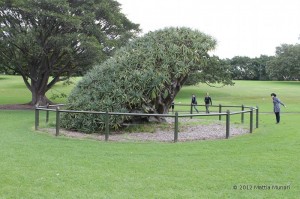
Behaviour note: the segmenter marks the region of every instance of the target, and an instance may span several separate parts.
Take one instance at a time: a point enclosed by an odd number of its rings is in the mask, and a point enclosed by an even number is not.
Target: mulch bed
[[[203,124],[203,122],[206,123],[204,119],[197,119],[181,118],[181,122],[197,122],[200,124],[182,126],[181,125],[178,136],[178,141],[181,142],[199,140],[226,139],[226,126],[224,122],[215,121],[215,123],[207,124]],[[174,125],[173,120],[169,120],[168,122],[172,127],[167,130],[163,130],[158,128],[155,132],[135,132],[131,133],[125,132],[110,132],[109,141],[126,142],[145,142],[149,141],[160,142],[174,142]],[[87,134],[80,132],[63,129],[60,129],[60,136],[81,139],[91,139],[103,141],[105,140],[105,135],[96,133],[91,134]],[[230,127],[230,137],[241,135],[249,133],[248,129],[244,128],[240,125],[233,125],[233,123]],[[55,135],[55,128],[45,128],[40,131]]]

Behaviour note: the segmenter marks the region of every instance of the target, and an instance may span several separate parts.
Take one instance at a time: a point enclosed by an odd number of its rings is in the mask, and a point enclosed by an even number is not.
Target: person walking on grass
[[[273,110],[275,114],[276,118],[276,124],[280,123],[280,105],[285,106],[283,107],[287,107],[278,99],[280,98],[277,98],[275,93],[271,93],[271,95],[273,102]]]
[[[191,104],[193,107],[197,112],[198,113],[199,112],[196,106],[197,106],[197,102],[196,97],[193,93],[192,96]]]
[[[209,93],[206,93],[206,95],[204,99],[206,109],[206,113],[209,114],[210,113],[209,109],[209,105],[210,107],[212,105],[212,101],[210,95],[209,97]]]

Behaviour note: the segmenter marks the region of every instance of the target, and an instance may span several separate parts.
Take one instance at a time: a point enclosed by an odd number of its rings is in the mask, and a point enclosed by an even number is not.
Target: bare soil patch
[[[32,105],[28,104],[7,104],[3,105],[0,105],[0,110],[32,110],[36,108]]]

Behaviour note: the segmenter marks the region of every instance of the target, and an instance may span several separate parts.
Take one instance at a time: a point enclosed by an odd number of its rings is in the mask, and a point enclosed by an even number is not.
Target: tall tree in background
[[[276,48],[276,55],[274,59],[267,63],[267,71],[271,78],[275,80],[300,80],[300,44],[294,44],[296,45],[288,44],[284,44]]]
[[[266,71],[266,67],[267,63],[268,62],[273,59],[273,56],[260,55],[262,56],[258,57],[252,58],[252,65],[251,63],[254,73],[254,79],[252,80],[269,80],[269,77]]]
[[[133,38],[139,30],[139,26],[129,21],[120,11],[120,4],[113,0],[93,0],[87,1],[71,0],[0,0],[0,61],[2,65],[16,72],[22,76],[27,88],[32,92],[32,99],[31,104],[45,104],[49,102],[45,94],[50,89],[58,82],[66,79],[75,74],[82,74],[87,70],[96,62],[98,63],[106,59],[117,47],[121,46],[131,38]]]

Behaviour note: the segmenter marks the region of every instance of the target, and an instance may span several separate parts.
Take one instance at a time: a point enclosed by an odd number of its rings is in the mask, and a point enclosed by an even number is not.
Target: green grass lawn
[[[203,104],[204,97],[207,91],[212,98],[213,105],[239,105],[258,106],[262,112],[273,112],[273,107],[272,100],[270,94],[274,92],[281,101],[287,105],[287,109],[283,108],[282,111],[285,112],[300,112],[299,100],[300,98],[300,82],[287,82],[253,81],[236,81],[234,86],[225,86],[221,88],[210,87],[205,84],[199,84],[196,86],[191,86],[185,87],[176,97],[175,103],[179,103],[190,104],[191,100],[191,95],[194,93],[197,97],[198,104]],[[201,110],[204,111],[204,106]]]
[[[8,111],[0,110],[0,147],[1,151],[0,162],[0,198],[295,198],[299,198],[300,188],[300,163],[299,156],[300,148],[299,123],[300,119],[299,108],[296,103],[300,96],[299,82],[264,82],[238,81],[234,87],[226,87],[219,89],[200,85],[193,87],[184,87],[175,100],[184,103],[189,103],[191,93],[195,93],[200,101],[205,92],[210,92],[214,103],[233,104],[258,105],[263,112],[272,112],[270,92],[276,92],[281,100],[287,104],[288,108],[282,114],[282,121],[279,125],[275,125],[275,116],[270,113],[260,114],[260,126],[251,134],[231,138],[227,140],[211,140],[177,143],[131,142],[127,143],[103,142],[87,139],[73,139],[61,136],[57,137],[44,133],[34,131],[34,111]],[[8,82],[11,77],[0,76],[0,90],[11,96],[9,103],[24,103],[31,99],[25,96],[26,91],[20,79],[15,81],[16,89],[20,86],[19,92],[9,91],[15,87]],[[1,93],[0,104],[8,102]],[[278,190],[276,186],[286,186],[287,190]],[[57,89],[64,89],[68,92],[71,88],[64,88],[58,85]]]

